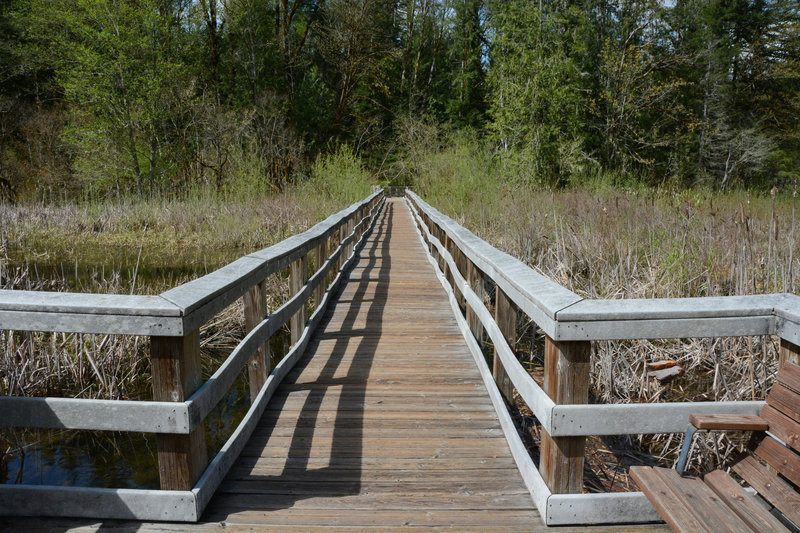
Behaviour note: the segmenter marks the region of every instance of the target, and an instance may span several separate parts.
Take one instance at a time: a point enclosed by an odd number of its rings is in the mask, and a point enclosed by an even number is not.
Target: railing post
[[[543,389],[556,404],[584,404],[588,402],[591,343],[587,341],[557,342],[547,337],[545,344],[544,383]],[[541,441],[540,472],[552,493],[560,494],[569,493],[581,493],[583,489],[583,473],[585,449],[585,437],[552,437],[543,430]]]
[[[513,353],[515,348],[516,340],[516,310],[513,304],[500,288],[496,286],[495,311],[495,321],[510,347]],[[495,346],[493,357],[493,375],[498,387],[500,391],[509,403],[513,403],[513,385],[504,368],[499,356],[497,348]]]
[[[453,259],[457,272],[466,279],[466,269],[464,264],[465,256],[454,242],[447,236],[448,245],[448,249]],[[464,295],[461,291],[453,291],[456,295],[458,302],[461,307],[467,307]],[[450,281],[455,289],[454,277],[455,277],[451,271],[451,276]]]
[[[341,225],[336,230],[331,236],[329,240],[329,248],[331,252],[335,251],[340,246],[341,240]],[[344,251],[342,251],[334,263],[333,267],[337,273],[341,268],[343,261],[343,255]],[[336,274],[333,272],[331,278],[334,278]]]
[[[454,287],[454,279],[449,264],[446,260],[444,254],[442,254],[440,263],[446,280],[451,287]],[[455,259],[451,250],[451,245],[449,237],[444,231],[442,231],[439,239],[443,246],[446,251]]]
[[[249,360],[248,365],[249,386],[251,403],[255,400],[262,387],[266,381],[270,371],[270,355],[268,343],[264,343]],[[266,294],[266,279],[252,287],[243,297],[244,304],[245,326],[248,333],[264,320],[266,308],[265,302]]]
[[[318,272],[326,260],[328,253],[328,240],[324,240],[315,248],[315,267]],[[328,276],[324,275],[322,279],[314,290],[314,301],[315,309],[319,307],[327,289],[328,281],[327,283]]]
[[[153,395],[154,401],[183,402],[202,384],[200,358],[199,329],[181,337],[167,337],[155,336],[151,337],[151,360]],[[207,452],[205,438],[205,424],[201,423],[189,435],[159,434],[157,440],[160,486],[162,490],[191,490],[194,484],[207,465]]]
[[[484,284],[481,271],[477,268],[471,260],[466,259],[467,265],[467,281],[469,285],[483,303],[485,297]],[[484,327],[477,315],[468,304],[466,307],[466,320],[473,335],[479,343],[483,340]]]
[[[796,365],[800,365],[800,347],[784,339],[780,339],[780,367],[783,367],[784,363],[788,362]]]
[[[307,256],[305,255],[300,258],[291,264],[290,271],[290,279],[289,286],[290,298],[302,290],[307,280]],[[301,337],[307,321],[307,305],[304,301],[302,306],[291,318],[291,342],[293,346]]]

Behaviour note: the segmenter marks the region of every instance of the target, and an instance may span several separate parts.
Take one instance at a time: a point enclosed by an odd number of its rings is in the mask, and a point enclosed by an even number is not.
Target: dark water
[[[0,483],[12,484],[16,483],[34,485],[63,485],[117,488],[159,489],[156,434],[120,432],[21,429],[17,430],[3,430],[3,436],[11,449],[6,452],[5,464],[0,465]],[[249,407],[249,396],[244,380],[239,379],[206,420],[206,438],[210,459],[216,454],[241,420]]]

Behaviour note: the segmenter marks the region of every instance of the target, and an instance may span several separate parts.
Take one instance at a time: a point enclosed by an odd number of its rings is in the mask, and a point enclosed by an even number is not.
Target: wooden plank
[[[629,469],[631,476],[673,531],[690,533],[697,532],[714,532],[718,530],[709,527],[692,513],[687,511],[687,507],[683,499],[670,488],[652,467],[640,466],[634,466]]]
[[[516,321],[517,317],[516,310],[512,303],[499,287],[496,289],[495,312],[495,321],[501,332],[506,342],[513,353],[516,343]],[[509,403],[513,403],[513,385],[504,367],[497,348],[493,350],[493,365],[492,372],[495,380],[500,391]]]
[[[754,454],[771,466],[790,481],[796,485],[800,484],[800,457],[792,450],[783,445],[773,438],[768,436],[761,441],[754,451]]]
[[[785,532],[786,528],[782,525],[780,521],[767,511],[763,505],[755,500],[755,497],[746,491],[723,470],[714,470],[704,476],[703,482],[755,532]]]
[[[496,511],[511,510],[532,510],[533,503],[527,493],[484,493],[482,498],[480,493],[450,491],[444,494],[421,492],[405,492],[396,488],[392,493],[344,494],[335,494],[329,497],[319,495],[311,498],[299,498],[290,494],[274,494],[267,498],[260,494],[242,493],[221,493],[216,498],[210,512],[220,509],[230,510],[278,510],[290,507],[297,510],[305,509],[345,511],[378,509],[415,511],[422,508],[428,512],[438,510],[473,510],[478,506]]]
[[[776,376],[776,380],[783,385],[797,394],[800,394],[800,366],[792,361],[797,355],[790,344],[782,340],[781,345],[780,358],[781,358],[779,371]]]
[[[762,316],[731,317],[676,319],[667,319],[615,321],[594,321],[572,322],[559,320],[555,326],[554,339],[559,340],[573,341],[590,340],[613,340],[638,339],[733,337],[765,335],[773,335],[776,331],[775,315],[764,315]]]
[[[589,342],[556,342],[548,337],[545,343],[545,365],[544,390],[556,404],[581,404],[588,403],[589,374],[591,347]],[[552,493],[581,493],[583,489],[583,474],[585,437],[553,437],[543,430],[541,443],[540,470]]]
[[[49,315],[69,314],[88,315],[121,315],[133,317],[176,317],[181,316],[181,309],[171,302],[159,296],[126,295],[114,294],[97,294],[39,291],[11,290],[0,290],[0,309],[7,311],[17,311]]]
[[[595,321],[617,321],[716,318],[728,317],[733,318],[752,316],[765,316],[772,315],[775,307],[782,295],[770,294],[764,295],[676,298],[621,299],[607,300],[584,300],[558,312],[558,320],[566,322]]]
[[[328,242],[324,240],[315,250],[315,267],[318,271],[326,261],[328,253]],[[325,278],[317,287],[314,291],[314,305],[318,307],[321,302],[327,287],[327,275]]]
[[[10,311],[0,309],[0,329],[26,331],[68,332],[102,334],[149,335],[171,336],[184,334],[184,324],[183,317],[146,316],[140,316],[82,313],[65,313],[55,314],[48,312],[22,311]]]
[[[302,290],[307,280],[307,256],[303,256],[291,264],[289,283],[289,289],[290,295],[296,294]],[[291,317],[291,343],[295,344],[301,336],[307,321],[307,305],[302,305],[298,311]]]
[[[692,413],[689,417],[689,423],[698,429],[711,430],[746,431],[764,431],[768,429],[769,425],[766,421],[759,416],[755,415],[708,414],[704,414]]]
[[[644,434],[665,433],[682,433],[686,431],[689,414],[696,413],[740,414],[758,415],[766,403],[762,401],[741,401],[737,402],[683,402],[628,404],[556,405],[553,409],[551,436]]]
[[[42,517],[68,516],[72,517],[101,518],[113,517],[123,519],[181,521],[194,521],[198,519],[196,504],[193,493],[185,491],[172,491],[129,489],[112,489],[87,487],[12,485],[0,484],[0,516],[28,516],[27,522],[38,520]],[[4,521],[0,521],[0,530],[2,530]]]
[[[252,404],[265,382],[270,371],[269,343],[262,343],[248,362],[249,391]],[[266,303],[266,282],[265,280],[250,289],[244,296],[245,331],[250,332],[264,320]]]
[[[765,499],[773,505],[795,524],[800,523],[800,496],[790,484],[769,471],[752,456],[748,456],[732,466],[733,471],[739,475]]]
[[[547,500],[547,507],[546,524],[559,526],[581,524],[615,524],[609,527],[609,531],[615,531],[619,527],[623,529],[630,526],[621,524],[634,524],[644,522],[663,522],[662,518],[644,494],[640,491],[628,492],[570,494],[553,494]],[[662,525],[666,532],[667,527]]]
[[[796,365],[800,365],[800,347],[786,339],[781,338],[779,355],[780,359],[780,368],[782,368],[788,364]]]
[[[0,420],[0,427],[57,428],[155,433],[188,433],[190,426],[190,415],[186,405],[169,402],[108,400],[66,398],[0,397],[0,412],[4,413]]]
[[[783,386],[780,382],[775,382],[767,397],[767,403],[788,417],[796,421],[800,422],[800,404],[797,393]]]
[[[653,469],[670,489],[684,501],[687,512],[691,512],[702,523],[712,531],[725,531],[733,533],[753,533],[751,529],[728,507],[722,503],[713,491],[698,479],[687,478],[681,477],[674,469],[658,468]]]
[[[484,288],[483,275],[473,262],[465,258],[467,265],[467,280],[470,286],[475,293],[479,300],[483,301],[485,297],[485,292]],[[475,313],[470,305],[466,305],[466,318],[473,335],[478,342],[483,342],[484,329],[479,318]]]
[[[153,398],[157,401],[183,402],[201,385],[199,330],[195,331],[183,337],[151,337],[151,359]],[[190,490],[207,465],[207,456],[204,424],[200,423],[189,435],[159,435],[157,439],[160,482],[162,490]]]
[[[800,452],[800,423],[791,419],[769,405],[766,405],[759,416],[769,423],[769,432],[796,450]]]

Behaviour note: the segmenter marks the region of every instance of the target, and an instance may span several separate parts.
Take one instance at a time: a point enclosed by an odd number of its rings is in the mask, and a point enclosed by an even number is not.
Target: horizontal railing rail
[[[540,274],[512,256],[498,250],[422,200],[417,194],[406,190],[406,199],[450,297],[457,318],[461,318],[461,306],[467,310],[463,329],[472,336],[474,354],[479,365],[484,361],[478,343],[486,333],[495,349],[490,383],[511,403],[514,389],[535,415],[543,430],[539,467],[534,466],[512,424],[504,428],[513,453],[534,500],[548,525],[659,520],[659,516],[641,492],[606,494],[582,494],[585,436],[685,432],[689,413],[758,414],[765,403],[757,401],[626,404],[588,404],[591,341],[607,340],[774,335],[781,337],[783,356],[800,353],[800,297],[792,294],[780,294],[703,298],[600,300],[587,300]],[[545,335],[544,386],[539,386],[517,359],[513,351],[517,310],[526,314]],[[495,284],[495,313],[493,317],[485,303],[484,278]],[[495,403],[502,422],[506,408],[502,401]]]
[[[381,189],[360,202],[338,212],[308,230],[262,250],[239,259],[212,273],[155,296],[133,296],[0,290],[0,330],[139,335],[150,337],[154,401],[131,401],[28,397],[0,397],[0,427],[27,427],[157,433],[159,469],[162,490],[117,489],[18,485],[0,485],[0,514],[74,516],[157,520],[196,521],[251,434],[274,390],[302,354],[331,297],[383,206],[384,193]],[[199,327],[243,297],[247,335],[204,384],[199,374]],[[204,420],[223,398],[247,365],[249,374],[251,407],[217,455],[208,463],[204,437]],[[290,299],[271,313],[266,312],[265,279],[290,266]],[[270,372],[267,340],[289,321],[291,325],[291,349]],[[315,271],[309,279],[307,259],[313,251]],[[308,302],[313,296],[314,313],[308,318]]]

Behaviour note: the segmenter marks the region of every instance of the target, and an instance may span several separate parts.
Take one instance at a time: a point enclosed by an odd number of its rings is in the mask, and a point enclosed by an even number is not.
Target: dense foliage
[[[288,181],[309,175],[318,154],[335,152],[345,143],[384,180],[399,182],[416,179],[401,162],[414,149],[412,141],[432,123],[478,140],[510,180],[554,186],[604,176],[650,184],[779,187],[796,181],[800,160],[800,6],[790,0],[253,0],[0,0],[0,196],[6,199],[152,194],[180,196],[199,187],[222,193],[279,189]]]

